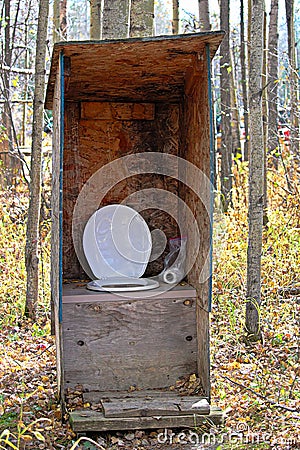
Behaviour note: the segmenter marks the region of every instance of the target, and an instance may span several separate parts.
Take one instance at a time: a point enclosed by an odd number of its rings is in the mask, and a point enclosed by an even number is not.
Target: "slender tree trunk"
[[[236,70],[230,70],[230,86],[231,90],[230,95],[231,106],[232,120],[232,150],[236,158],[238,154],[241,155],[241,147],[240,124],[240,110],[238,104],[237,93],[236,80],[238,80],[238,73],[236,73]],[[230,50],[230,55],[231,67],[235,68],[238,67],[238,62],[236,56],[235,47],[232,52]],[[241,159],[241,157],[238,158]]]
[[[249,78],[251,82],[249,86],[250,137],[250,156],[249,179],[249,200],[248,223],[249,227],[247,261],[247,282],[246,305],[246,321],[245,325],[248,336],[251,340],[257,340],[261,338],[260,317],[261,291],[261,263],[262,241],[263,211],[263,204],[264,157],[263,140],[262,101],[262,80],[263,58],[263,36],[264,14],[264,0],[253,0],[251,16],[250,54],[249,69]]]
[[[285,0],[286,12],[288,39],[288,48],[290,71],[289,81],[290,83],[290,104],[291,108],[290,123],[291,127],[290,140],[290,145],[291,153],[296,161],[296,168],[299,167],[300,161],[299,145],[300,147],[299,131],[299,82],[297,74],[296,61],[296,50],[294,20],[294,0]],[[295,165],[292,161],[293,166]]]
[[[179,0],[172,0],[172,34],[178,34],[179,32]]]
[[[263,215],[263,225],[267,225],[268,221],[268,215],[267,210],[268,206],[267,187],[267,154],[268,132],[268,119],[269,115],[268,112],[267,89],[267,15],[264,11],[263,34],[263,59],[262,82],[262,104],[263,126],[263,139],[264,161],[264,170],[263,193],[264,204],[263,207],[264,212]]]
[[[131,0],[130,21],[130,37],[139,37],[152,36],[154,33],[154,0]]]
[[[221,0],[220,15],[221,13],[221,28],[227,32],[222,42],[220,49],[221,61],[220,60],[221,70],[221,109],[222,113],[221,124],[221,192],[224,211],[226,211],[231,204],[232,186],[232,140],[231,118],[230,80],[230,72],[232,68],[230,64],[229,28],[229,0]]]
[[[6,143],[5,147],[8,152],[3,158],[4,165],[6,169],[6,181],[9,186],[12,182],[13,176],[14,163],[12,155],[13,149],[13,139],[11,118],[10,105],[10,71],[3,71],[2,77],[3,89],[4,105],[2,117],[3,125],[5,129],[6,139]],[[4,31],[4,62],[6,66],[10,67],[12,54],[11,47],[11,17],[10,0],[4,0],[4,10],[6,25]]]
[[[53,7],[53,41],[54,43],[62,40],[66,40],[67,38],[67,0],[54,0]]]
[[[244,161],[248,161],[249,155],[248,149],[249,143],[249,125],[248,102],[248,96],[247,77],[246,46],[245,34],[244,17],[244,0],[241,0],[240,7],[240,19],[241,55],[241,60],[242,90],[243,104],[244,126],[245,135],[244,140],[244,146],[243,153]]]
[[[104,0],[104,4],[102,22],[102,39],[121,39],[129,37],[129,15],[130,5],[129,0]]]
[[[272,161],[275,168],[278,168],[278,157],[279,143],[277,126],[278,116],[278,77],[279,73],[278,66],[278,0],[272,0],[271,4],[269,26],[268,62],[268,84],[267,88],[268,100],[268,153],[272,155]]]
[[[28,97],[29,79],[28,74],[24,74],[25,81],[24,82],[24,90],[23,88],[24,96],[25,101],[22,107],[23,111],[22,112],[22,124],[21,145],[25,147],[26,139],[26,130],[27,116],[28,104],[27,106]],[[29,6],[27,13],[24,24],[24,39],[25,49],[24,68],[29,70],[30,63],[29,65],[30,52],[28,47],[29,41],[29,30],[28,25],[29,27],[30,13],[30,8]]]
[[[200,31],[209,31],[211,28],[210,20],[209,5],[209,1],[207,0],[198,0],[199,16]]]
[[[90,0],[90,39],[92,40],[96,40],[101,38],[101,0]]]
[[[35,73],[35,86],[33,104],[33,118],[32,141],[31,157],[30,178],[30,198],[28,214],[26,238],[25,261],[27,276],[26,303],[25,308],[25,314],[31,318],[35,319],[38,299],[39,275],[39,262],[38,255],[39,233],[40,208],[41,198],[41,171],[42,149],[43,125],[43,116],[44,104],[43,104],[45,85],[45,64],[46,50],[47,30],[49,7],[49,0],[40,0],[39,9],[36,50]]]
[[[60,27],[61,35],[64,40],[67,40],[67,0],[60,0]]]
[[[59,41],[60,39],[59,33],[60,21],[60,0],[53,0],[53,43],[55,43]]]

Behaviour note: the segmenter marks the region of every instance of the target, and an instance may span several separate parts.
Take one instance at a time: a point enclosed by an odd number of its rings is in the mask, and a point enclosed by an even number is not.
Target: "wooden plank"
[[[120,302],[121,300],[128,301],[128,297],[130,294],[131,299],[143,299],[155,297],[158,298],[163,298],[184,299],[186,306],[193,306],[193,301],[196,297],[196,290],[191,286],[186,283],[177,285],[170,290],[170,285],[167,285],[161,282],[159,287],[150,291],[144,291],[127,293],[123,297],[120,292],[118,295],[110,292],[100,292],[88,290],[86,287],[86,282],[74,282],[72,283],[67,283],[63,285],[63,304],[76,303],[89,303],[107,301],[107,300]]]
[[[84,119],[107,120],[153,120],[155,116],[155,105],[152,103],[126,103],[104,102],[81,102],[81,118]]]
[[[82,303],[64,304],[63,313],[64,355],[64,367],[66,387],[74,388],[78,384],[82,385],[84,389],[90,391],[127,390],[134,386],[143,389],[153,389],[167,387],[175,383],[180,376],[196,373],[197,360],[196,356],[197,350],[195,305],[182,299],[165,298],[161,299],[155,297],[136,300],[105,301],[97,303]]]
[[[82,395],[85,403],[98,404],[104,399],[134,399],[165,398],[182,398],[180,395],[173,391],[165,389],[145,389],[141,390],[137,390],[129,392],[127,391],[97,391],[83,392]],[[203,397],[197,396],[196,399],[205,399],[208,401],[208,397]],[[193,395],[192,398],[196,398]]]
[[[222,31],[170,36],[158,36],[150,38],[107,41],[89,41],[56,43],[54,47],[46,99],[46,107],[51,109],[52,105],[54,85],[55,81],[54,76],[58,62],[58,57],[61,50],[67,56],[71,58],[71,76],[66,97],[70,100],[83,100],[87,101],[102,100],[133,101],[178,101],[183,95],[184,74],[191,64],[191,57],[203,53],[206,43],[210,45],[212,57],[215,53],[224,35]]]
[[[199,299],[198,304],[196,308],[197,322],[197,343],[198,347],[197,358],[198,372],[201,383],[204,390],[205,396],[206,394],[210,401],[210,329],[209,314],[206,310],[199,306]]]
[[[64,397],[63,393],[64,387],[62,363],[63,365],[63,353],[62,330],[60,322],[60,274],[59,269],[60,239],[60,223],[59,219],[60,201],[60,161],[61,151],[60,147],[61,127],[61,113],[60,96],[61,92],[60,77],[60,72],[58,67],[56,78],[54,97],[53,126],[53,139],[52,143],[53,147],[52,156],[52,181],[51,212],[51,269],[50,273],[51,295],[51,308],[52,320],[54,319],[56,346],[57,374],[57,379],[58,393],[61,400],[63,409],[64,409]]]
[[[73,208],[75,203],[82,188],[82,181],[83,175],[81,171],[81,162],[79,142],[79,123],[80,111],[78,103],[72,102],[65,106],[65,121],[64,125],[65,129],[64,142],[63,186],[63,273],[71,277],[79,277],[81,278],[85,276],[84,272],[80,265],[75,253],[72,236],[72,224]]]
[[[198,372],[205,394],[209,397],[210,393],[209,324],[209,310],[210,262],[211,255],[210,242],[210,210],[211,206],[210,195],[210,151],[208,90],[207,65],[199,72],[199,61],[195,58],[193,68],[186,76],[186,84],[187,94],[185,98],[184,109],[185,110],[183,132],[183,144],[185,151],[184,155],[186,159],[199,169],[199,173],[204,174],[201,189],[201,195],[197,195],[190,189],[182,188],[180,194],[193,213],[197,221],[201,244],[192,269],[186,279],[197,289],[197,312]],[[197,186],[197,172],[187,171],[185,175],[187,186]],[[190,265],[190,259],[193,255],[193,239],[187,240],[187,264]],[[193,236],[193,223],[187,223],[188,235]],[[197,79],[201,72],[201,78]]]
[[[148,417],[162,415],[182,415],[198,413],[201,414],[209,414],[210,410],[210,406],[207,401],[196,397],[181,397],[173,395],[173,396],[160,397],[146,396],[143,398],[134,397],[124,398],[111,398],[103,399],[101,403],[103,407],[105,417],[109,418],[128,417]],[[193,405],[202,400],[203,405],[193,408]]]
[[[123,99],[127,101],[144,101],[146,97],[151,101],[156,100],[178,100],[183,94],[182,86],[185,72],[191,64],[191,56],[203,53],[206,43],[210,45],[212,58],[224,36],[224,31],[209,32],[170,36],[158,36],[151,38],[118,40],[110,41],[65,42],[55,44],[53,54],[46,98],[46,108],[51,109],[52,104],[56,70],[60,52],[71,58],[72,66],[72,75],[67,93],[67,98],[80,100],[93,100],[97,97],[102,100]],[[87,67],[94,68],[87,71]]]
[[[211,407],[210,414],[201,415],[196,413],[182,416],[164,416],[120,418],[106,418],[103,413],[95,411],[85,410],[79,410],[71,412],[69,418],[71,426],[74,432],[97,431],[122,430],[147,429],[174,428],[190,428],[197,429],[197,427],[201,428],[204,424],[212,424],[219,425],[223,423],[223,413],[221,409],[216,407]]]

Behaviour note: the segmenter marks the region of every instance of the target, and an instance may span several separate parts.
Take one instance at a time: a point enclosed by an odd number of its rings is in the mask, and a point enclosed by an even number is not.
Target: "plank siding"
[[[64,303],[63,316],[64,364],[65,382],[67,388],[74,388],[79,384],[89,391],[127,390],[132,386],[149,389],[161,388],[173,385],[180,376],[194,373],[197,369],[197,345],[195,303],[190,301],[186,302],[181,298],[165,298],[159,299],[155,297],[143,299],[123,299],[119,301],[104,301],[96,303]]]
[[[64,386],[62,365],[63,357],[62,339],[61,330],[61,325],[59,320],[60,312],[59,264],[60,242],[59,206],[60,178],[60,137],[62,131],[60,127],[61,116],[60,99],[60,74],[58,69],[56,76],[56,81],[53,108],[53,115],[54,119],[53,126],[53,140],[52,163],[52,185],[51,208],[51,271],[50,275],[51,287],[51,300],[54,316],[54,321],[56,341],[57,369],[58,393],[63,402],[64,396]]]
[[[173,429],[178,428],[189,428],[192,430],[197,430],[201,436],[201,430],[205,429],[204,427],[210,424],[221,425],[223,421],[223,414],[220,408],[212,407],[209,415],[205,414],[196,414],[198,413],[183,416],[179,415],[167,416],[139,417],[117,418],[106,418],[103,413],[96,411],[74,411],[70,413],[70,421],[72,428],[75,432],[120,430],[149,429],[160,429],[169,428]],[[169,441],[167,438],[167,444]]]

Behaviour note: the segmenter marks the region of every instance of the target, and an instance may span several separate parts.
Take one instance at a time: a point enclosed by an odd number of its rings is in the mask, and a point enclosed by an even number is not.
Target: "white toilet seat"
[[[138,278],[116,277],[112,277],[110,278],[93,280],[86,285],[89,290],[99,291],[120,292],[136,291],[149,290],[157,288],[160,284],[156,280],[144,278]]]
[[[139,213],[125,205],[109,205],[101,208],[94,213],[89,219],[85,227],[83,238],[83,247],[86,259],[95,278],[94,280],[88,283],[87,288],[96,291],[125,292],[147,290],[153,289],[159,286],[159,282],[152,279],[140,278],[144,273],[150,258],[152,244],[150,231],[145,221]]]

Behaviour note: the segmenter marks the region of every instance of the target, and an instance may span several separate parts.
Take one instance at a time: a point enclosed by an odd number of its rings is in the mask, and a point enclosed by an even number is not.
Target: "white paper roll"
[[[177,268],[173,268],[171,269],[167,269],[163,274],[163,281],[168,284],[172,284],[180,282],[184,275],[182,271]]]

